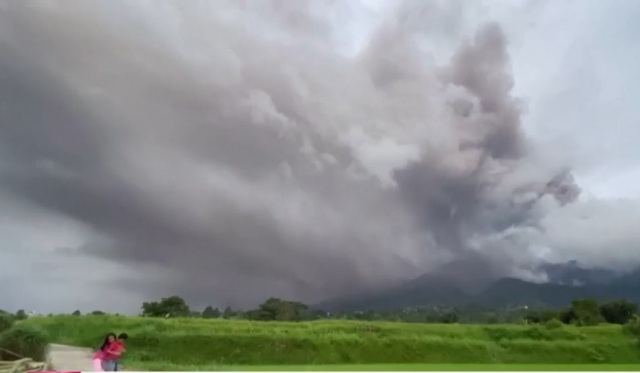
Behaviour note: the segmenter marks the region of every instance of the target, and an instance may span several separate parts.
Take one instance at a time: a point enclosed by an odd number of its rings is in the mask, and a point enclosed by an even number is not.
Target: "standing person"
[[[115,333],[108,333],[98,351],[94,354],[93,359],[93,366],[95,371],[103,371],[103,362],[104,356],[110,344],[116,341],[116,337]]]
[[[116,371],[120,370],[121,366],[121,358],[122,354],[126,351],[124,347],[125,342],[128,338],[128,335],[125,333],[121,333],[114,342],[110,343],[107,348],[104,354],[103,360],[104,362],[103,366],[105,371]]]

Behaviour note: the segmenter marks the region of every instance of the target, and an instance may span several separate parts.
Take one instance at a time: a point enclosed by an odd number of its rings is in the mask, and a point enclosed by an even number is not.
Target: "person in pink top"
[[[115,333],[109,333],[105,338],[101,346],[98,351],[94,354],[93,359],[93,366],[95,371],[104,371],[103,364],[108,352],[109,346],[116,341],[116,337]]]
[[[116,340],[110,343],[103,353],[102,362],[103,369],[106,371],[117,371],[121,370],[121,359],[126,350],[124,345],[129,336],[125,333],[121,333]]]

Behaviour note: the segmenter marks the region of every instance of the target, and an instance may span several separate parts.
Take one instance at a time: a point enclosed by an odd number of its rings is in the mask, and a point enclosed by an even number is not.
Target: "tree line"
[[[304,303],[276,298],[269,298],[255,309],[247,311],[240,311],[227,307],[222,310],[209,306],[200,312],[191,309],[182,297],[172,296],[156,301],[143,303],[141,316],[150,317],[190,317],[236,319],[244,319],[260,321],[301,321],[325,319],[344,319],[373,321],[378,320],[406,322],[435,323],[481,323],[485,324],[504,323],[519,323],[538,324],[555,320],[561,323],[581,326],[596,325],[601,323],[624,324],[638,316],[639,308],[638,304],[623,299],[609,302],[599,302],[594,299],[576,299],[565,309],[530,309],[526,307],[517,307],[493,309],[476,305],[461,307],[434,306],[389,310],[349,311],[333,313],[312,309]]]
[[[600,302],[594,299],[576,299],[565,309],[554,309],[518,307],[494,308],[473,304],[462,307],[440,306],[435,305],[431,306],[399,309],[356,311],[328,312],[311,308],[304,303],[276,298],[269,298],[255,309],[246,311],[233,309],[229,307],[221,309],[210,306],[201,311],[193,310],[182,297],[172,296],[155,301],[142,303],[140,316],[171,318],[180,317],[238,319],[262,321],[306,321],[326,319],[340,319],[370,321],[391,321],[415,323],[458,323],[491,324],[517,323],[538,324],[553,322],[583,326],[596,325],[601,323],[626,324],[638,316],[639,304],[622,299],[614,301]],[[13,315],[17,321],[28,317],[24,310],[20,310]],[[103,311],[98,310],[88,313],[92,315],[105,315]],[[80,316],[81,312],[77,309],[71,315]]]

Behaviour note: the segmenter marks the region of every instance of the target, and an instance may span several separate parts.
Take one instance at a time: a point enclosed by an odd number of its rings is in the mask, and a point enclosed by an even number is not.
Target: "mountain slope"
[[[621,276],[606,270],[581,268],[574,262],[570,262],[565,265],[547,265],[550,283],[533,283],[513,278],[504,278],[494,282],[475,295],[470,294],[462,290],[460,284],[449,276],[443,276],[442,271],[421,276],[400,286],[389,289],[356,296],[344,297],[319,304],[314,307],[330,311],[341,311],[398,309],[434,305],[464,305],[472,302],[489,307],[501,307],[519,305],[559,308],[567,306],[572,300],[582,298],[593,298],[603,301],[625,299],[640,303],[640,269]]]
[[[557,264],[555,263],[547,263],[540,266],[540,270],[546,273],[547,276],[550,283],[569,285],[587,284],[606,284],[614,280],[619,276],[615,271],[599,268],[582,268],[577,261],[573,260],[566,263]]]
[[[606,301],[620,299],[625,299],[636,302],[640,302],[640,279],[632,277],[622,277],[605,284],[592,284],[577,286],[550,283],[538,284],[511,278],[501,279],[490,286],[474,300],[481,304],[494,307],[499,307],[513,305],[540,306],[557,308],[567,306],[572,300],[580,298],[594,298],[601,301]]]
[[[421,276],[420,281],[413,281],[391,289],[355,296],[339,298],[326,302],[321,303],[313,307],[329,311],[355,311],[376,310],[399,309],[417,307],[435,304],[458,305],[464,304],[470,299],[469,295],[450,283],[437,278],[429,279]]]

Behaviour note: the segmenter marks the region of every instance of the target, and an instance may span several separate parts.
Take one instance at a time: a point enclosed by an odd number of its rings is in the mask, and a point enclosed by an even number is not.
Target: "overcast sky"
[[[562,262],[577,258],[583,265],[628,270],[640,264],[640,117],[638,113],[640,2],[634,0],[498,1],[285,0],[215,1],[0,0],[0,277],[5,285],[0,292],[0,308],[33,310],[45,313],[95,310],[138,312],[141,302],[175,294],[183,296],[194,306],[252,307],[270,295],[312,302],[409,280],[453,260],[479,261],[491,277],[514,276],[544,282],[536,267],[541,261]]]

